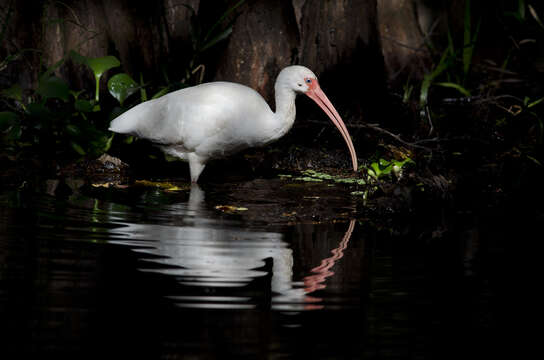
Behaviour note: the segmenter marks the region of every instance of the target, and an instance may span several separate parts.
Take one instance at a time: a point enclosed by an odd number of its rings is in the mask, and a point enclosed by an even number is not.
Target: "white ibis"
[[[304,66],[290,66],[283,69],[278,76],[275,85],[276,112],[273,112],[264,99],[253,89],[236,83],[224,82],[211,82],[179,90],[140,104],[127,111],[112,121],[109,130],[117,133],[128,134],[147,139],[159,145],[164,152],[189,162],[191,181],[196,183],[207,162],[211,159],[223,157],[249,147],[263,146],[281,137],[291,129],[295,119],[295,98],[298,93],[306,94],[318,104],[340,131],[350,151],[354,171],[357,171],[357,157],[348,131],[340,116],[319,86],[316,75]]]

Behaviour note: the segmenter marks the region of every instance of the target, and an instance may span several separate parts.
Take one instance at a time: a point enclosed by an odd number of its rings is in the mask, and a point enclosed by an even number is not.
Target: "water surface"
[[[10,189],[1,193],[0,232],[0,313],[2,320],[2,360],[26,356],[60,358],[190,358],[209,359],[310,358],[314,359],[365,358],[464,358],[490,355],[490,345],[504,338],[505,323],[510,323],[507,313],[500,310],[508,300],[508,276],[501,264],[505,257],[506,238],[517,224],[496,225],[502,214],[496,211],[483,216],[474,211],[450,211],[427,208],[424,212],[403,217],[377,218],[362,215],[361,204],[345,194],[327,196],[324,188],[308,186],[297,190],[303,200],[294,200],[288,183],[260,180],[250,184],[251,192],[240,194],[248,183],[171,192],[155,188],[92,189],[65,194],[49,190]],[[339,213],[337,221],[298,221],[287,204],[291,200],[300,212],[304,205],[312,212],[322,207]],[[248,209],[226,213],[215,208],[229,203],[246,205]]]

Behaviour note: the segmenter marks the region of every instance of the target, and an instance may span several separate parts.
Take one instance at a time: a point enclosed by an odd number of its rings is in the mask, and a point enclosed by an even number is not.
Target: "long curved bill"
[[[321,108],[328,116],[341,133],[349,149],[353,166],[354,171],[357,171],[358,166],[356,153],[349,133],[345,125],[340,116],[334,107],[320,87],[317,80],[313,79],[312,83],[308,89],[305,94],[317,103]]]

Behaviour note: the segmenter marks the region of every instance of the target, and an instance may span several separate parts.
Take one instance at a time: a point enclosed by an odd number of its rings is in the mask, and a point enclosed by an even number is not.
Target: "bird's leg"
[[[196,184],[201,173],[205,167],[205,165],[197,155],[193,153],[189,153],[188,156],[189,165],[190,169],[191,182]]]

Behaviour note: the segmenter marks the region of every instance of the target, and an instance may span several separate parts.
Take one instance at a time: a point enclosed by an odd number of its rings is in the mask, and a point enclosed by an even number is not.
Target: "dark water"
[[[136,190],[104,189],[62,196],[40,191],[16,190],[2,192],[0,200],[0,279],[1,359],[37,358],[104,359],[339,359],[386,358],[403,359],[486,358],[504,353],[512,335],[514,279],[508,265],[508,245],[512,238],[520,235],[518,223],[505,212],[483,206],[483,210],[444,210],[430,207],[403,220],[359,216],[349,220],[327,223],[277,223],[273,226],[251,220],[251,201],[247,211],[226,214],[215,209],[218,200],[228,201],[228,194],[214,193],[195,188],[191,191],[171,192],[150,188]],[[323,207],[350,199],[320,199]]]

